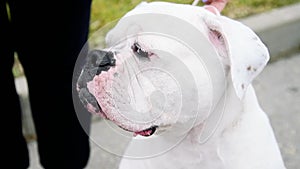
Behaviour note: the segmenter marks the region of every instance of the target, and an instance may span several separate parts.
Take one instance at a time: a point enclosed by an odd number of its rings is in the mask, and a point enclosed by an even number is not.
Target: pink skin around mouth
[[[95,114],[99,115],[105,119],[111,120],[112,121],[122,128],[128,131],[133,132],[133,136],[141,135],[142,136],[149,136],[153,134],[153,129],[142,130],[140,131],[136,131],[129,129],[126,128],[128,127],[123,126],[123,124],[117,120],[115,119],[118,119],[111,114],[110,109],[106,108],[107,105],[103,105],[101,104],[102,98],[97,96],[105,96],[106,94],[104,89],[104,85],[107,85],[108,81],[107,80],[110,73],[103,73],[104,77],[102,76],[96,76],[94,79],[94,81],[88,83],[88,87],[91,92],[92,90],[93,95],[96,96],[98,102],[100,105],[102,109],[102,111],[98,112],[96,112],[95,108],[90,104],[87,105],[87,109],[91,112],[95,113]],[[101,86],[98,86],[95,84],[102,84],[101,87],[102,88],[96,88]]]
[[[148,123],[148,128],[143,130],[138,130],[125,125],[123,124],[128,124],[128,121],[123,121],[126,120],[119,115],[115,113],[111,113],[115,110],[108,108],[110,103],[112,103],[112,101],[107,98],[107,91],[111,91],[109,89],[112,85],[112,79],[114,78],[113,74],[118,71],[118,68],[121,63],[120,64],[118,60],[116,62],[116,66],[112,68],[106,72],[102,72],[101,74],[94,77],[94,79],[87,84],[88,89],[95,97],[101,108],[100,112],[96,112],[96,109],[90,104],[87,105],[87,109],[88,108],[90,112],[94,112],[95,114],[99,115],[104,118],[114,122],[117,125],[126,130],[130,132],[133,132],[133,136],[141,135],[142,136],[148,136],[152,135],[155,131],[155,128],[149,128],[149,127],[153,125],[149,124]],[[146,128],[146,126],[142,126],[144,127]]]
[[[150,128],[149,130],[145,130],[137,132],[134,132],[134,136],[140,135],[143,136],[148,136],[152,135],[152,131],[153,132]]]

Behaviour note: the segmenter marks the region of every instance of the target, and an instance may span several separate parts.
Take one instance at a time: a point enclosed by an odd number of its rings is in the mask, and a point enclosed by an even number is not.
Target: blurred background
[[[271,59],[269,63],[262,73],[254,80],[253,84],[262,107],[268,114],[281,150],[287,169],[298,169],[300,164],[300,65],[300,11],[300,0],[230,0],[222,13],[224,15],[242,22],[254,30],[262,39],[268,47],[271,55]],[[23,109],[23,122],[24,134],[27,140],[30,151],[31,163],[31,169],[36,169],[41,168],[39,164],[38,159],[35,131],[34,126],[32,122],[26,80],[22,67],[17,55],[15,55],[15,64],[13,68],[13,72],[16,78],[16,89],[20,96],[21,105]],[[142,1],[138,0],[92,0],[92,7],[90,29],[90,35],[109,23],[118,19]],[[117,168],[120,158],[103,150],[92,141],[91,142],[92,149],[90,160],[87,168],[95,169],[99,168],[104,169],[113,169]],[[105,127],[101,119],[95,118],[92,125],[92,136],[101,138],[101,136],[97,136],[97,128]],[[192,4],[193,0],[166,0],[169,2]],[[120,149],[127,145],[123,144]],[[201,2],[197,5],[202,6]],[[111,138],[104,138],[109,140]]]

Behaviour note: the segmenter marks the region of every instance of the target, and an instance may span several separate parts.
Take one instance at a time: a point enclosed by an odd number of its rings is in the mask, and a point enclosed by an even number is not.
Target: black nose
[[[86,58],[86,60],[82,69],[79,77],[77,83],[80,88],[85,87],[86,87],[86,83],[90,81],[97,75],[98,75],[103,71],[108,71],[111,67],[115,66],[116,62],[113,52],[109,51],[95,50],[93,50],[89,52]]]
[[[84,106],[91,105],[94,107],[95,111],[101,111],[101,108],[97,102],[96,98],[90,93],[87,87],[87,83],[93,80],[93,78],[97,75],[101,74],[102,71],[108,71],[111,67],[115,66],[116,62],[113,52],[107,51],[97,50],[93,50],[88,53],[86,60],[79,76],[77,80],[77,89],[79,97]]]
[[[113,52],[109,51],[95,50],[93,50],[89,52],[88,57],[88,64],[93,68],[98,68],[96,74],[97,75],[101,73],[101,71],[107,71],[111,68],[109,67],[115,66],[116,60],[115,60]]]

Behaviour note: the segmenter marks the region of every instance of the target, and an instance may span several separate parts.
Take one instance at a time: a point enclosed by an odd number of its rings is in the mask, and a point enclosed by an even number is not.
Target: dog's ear
[[[229,67],[230,72],[233,85],[237,95],[241,100],[248,86],[252,81],[263,69],[266,65],[269,60],[269,52],[266,46],[252,29],[238,21],[236,21],[226,17],[218,15],[208,14],[208,16],[204,17],[204,21],[208,29],[207,29],[210,41],[216,49],[221,59],[225,66]]]

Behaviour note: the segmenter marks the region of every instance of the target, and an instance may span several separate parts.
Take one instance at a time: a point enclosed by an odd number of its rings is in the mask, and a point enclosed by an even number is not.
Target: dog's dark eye
[[[132,47],[133,52],[137,55],[141,57],[146,57],[147,59],[149,55],[148,52],[141,48],[141,46],[136,42],[132,45],[131,49]]]

